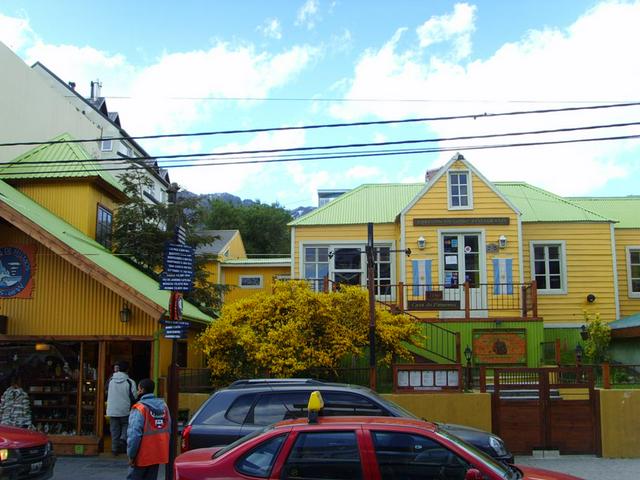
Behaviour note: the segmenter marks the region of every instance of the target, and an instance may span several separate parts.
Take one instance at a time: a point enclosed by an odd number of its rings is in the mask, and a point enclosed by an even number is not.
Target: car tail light
[[[184,429],[182,433],[181,442],[181,452],[185,452],[189,450],[190,448],[189,442],[190,432],[192,428],[192,426],[191,425],[187,425]]]

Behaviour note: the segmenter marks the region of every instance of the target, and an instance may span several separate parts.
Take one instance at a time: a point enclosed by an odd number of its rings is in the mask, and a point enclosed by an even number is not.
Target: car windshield
[[[244,436],[229,444],[217,451],[213,454],[212,458],[217,458],[238,446],[266,432],[274,428],[272,426],[266,426],[266,427],[256,430]]]
[[[441,429],[437,429],[437,433],[441,436],[454,443],[469,454],[478,459],[480,463],[482,463],[491,469],[495,473],[505,480],[518,480],[521,476],[518,470],[500,462],[478,449],[462,440],[460,438]]]

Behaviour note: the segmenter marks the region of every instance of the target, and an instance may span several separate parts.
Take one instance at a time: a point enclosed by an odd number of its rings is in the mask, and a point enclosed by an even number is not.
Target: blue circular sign
[[[19,248],[13,247],[0,247],[0,297],[11,297],[16,295],[22,291],[28,283],[31,277],[31,265],[27,254]]]

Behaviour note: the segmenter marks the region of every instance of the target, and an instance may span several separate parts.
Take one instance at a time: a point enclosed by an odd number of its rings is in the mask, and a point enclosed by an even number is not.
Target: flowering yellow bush
[[[224,306],[219,319],[213,323],[198,337],[197,344],[205,353],[215,381],[225,383],[234,379],[260,376],[285,377],[298,375],[317,367],[335,369],[346,355],[361,355],[364,348],[368,346],[369,314],[367,292],[359,287],[344,287],[330,294],[314,292],[305,281],[276,282],[273,294],[264,293],[255,295]],[[408,316],[392,314],[386,310],[376,309],[376,347],[379,363],[390,364],[394,356],[406,357],[410,355],[403,343],[419,335],[419,328]]]

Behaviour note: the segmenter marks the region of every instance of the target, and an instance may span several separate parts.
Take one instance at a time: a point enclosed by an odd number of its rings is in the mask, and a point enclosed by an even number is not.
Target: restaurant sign
[[[487,225],[509,225],[510,221],[510,217],[474,217],[464,218],[445,217],[441,218],[413,218],[413,226],[464,226]]]
[[[474,330],[473,335],[472,350],[474,363],[479,364],[495,364],[514,365],[527,363],[526,334],[526,330],[522,329],[503,329],[499,330]]]
[[[432,299],[428,298],[423,300],[408,300],[408,309],[411,310],[460,310],[460,300],[450,300]]]

